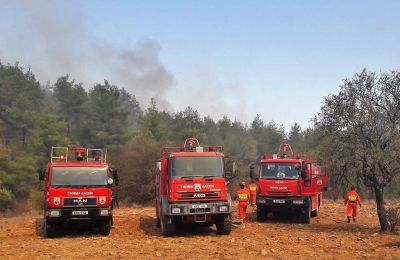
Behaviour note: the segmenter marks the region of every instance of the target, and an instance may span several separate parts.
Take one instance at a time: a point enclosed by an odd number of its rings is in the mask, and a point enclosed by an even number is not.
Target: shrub
[[[13,200],[13,195],[10,190],[9,190],[5,188],[0,188],[0,211],[5,211],[11,208],[11,207]]]
[[[43,191],[32,190],[30,193],[29,199],[30,207],[33,210],[39,210],[43,209],[43,200],[44,198]]]
[[[390,231],[394,232],[397,225],[400,220],[400,207],[396,208],[388,208],[386,211],[387,216],[390,227]]]

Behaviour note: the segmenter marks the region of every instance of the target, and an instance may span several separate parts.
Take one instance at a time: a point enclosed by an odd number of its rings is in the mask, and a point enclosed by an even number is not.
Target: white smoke
[[[41,82],[49,81],[53,82],[59,77],[69,73],[73,79],[83,83],[86,88],[90,88],[96,83],[102,83],[105,78],[111,83],[124,88],[135,95],[142,105],[148,105],[150,98],[155,98],[158,105],[163,109],[171,110],[171,105],[164,97],[166,92],[175,86],[175,80],[173,74],[164,67],[159,58],[160,46],[155,40],[144,40],[129,48],[119,48],[98,39],[91,34],[85,27],[83,16],[78,10],[72,10],[66,6],[65,2],[36,0],[34,1],[0,1],[0,59],[3,63],[19,61],[21,66],[30,65],[34,73]]]

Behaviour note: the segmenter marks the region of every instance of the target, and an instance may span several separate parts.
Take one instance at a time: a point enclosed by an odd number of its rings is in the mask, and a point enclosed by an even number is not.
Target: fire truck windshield
[[[261,169],[261,178],[270,179],[298,179],[300,176],[300,165],[296,163],[263,163]]]
[[[180,178],[203,177],[219,177],[223,176],[223,161],[222,157],[175,157],[171,158],[169,166],[170,174],[171,178]]]
[[[107,167],[53,167],[51,174],[51,185],[54,186],[103,186],[107,185]]]

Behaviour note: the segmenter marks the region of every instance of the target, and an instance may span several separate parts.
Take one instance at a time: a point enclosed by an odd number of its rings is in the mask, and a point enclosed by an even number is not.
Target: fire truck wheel
[[[318,204],[317,208],[313,211],[311,213],[311,217],[317,217],[319,213],[320,203],[320,199],[318,195]]]
[[[44,222],[44,236],[47,238],[52,238],[56,237],[56,231],[54,226],[45,219]]]
[[[100,234],[104,236],[108,236],[110,234],[111,226],[111,220],[106,220],[108,221],[104,221],[100,222],[99,227]]]
[[[157,228],[160,228],[160,220],[157,216]]]
[[[166,237],[169,237],[174,235],[175,231],[175,224],[171,219],[171,223],[168,223],[169,219],[169,217],[164,215],[161,216],[160,224],[161,234]]]
[[[216,223],[216,229],[217,229],[216,233],[219,235],[226,235],[230,234],[232,225],[232,221],[230,216],[221,216]]]
[[[311,212],[311,217],[317,217],[319,212],[319,206],[318,208]]]
[[[257,207],[257,221],[259,222],[266,221],[267,219],[267,217],[268,213],[266,209],[262,207]]]
[[[311,220],[311,203],[310,199],[308,199],[306,204],[304,208],[302,209],[301,218],[301,222],[305,224],[309,224]]]

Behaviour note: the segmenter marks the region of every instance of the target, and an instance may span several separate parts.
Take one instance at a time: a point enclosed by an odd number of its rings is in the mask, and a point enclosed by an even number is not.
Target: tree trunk
[[[374,187],[376,203],[377,207],[377,211],[381,229],[382,231],[386,231],[389,230],[389,227],[385,209],[384,206],[384,200],[383,193],[383,189],[377,188],[379,187]]]

